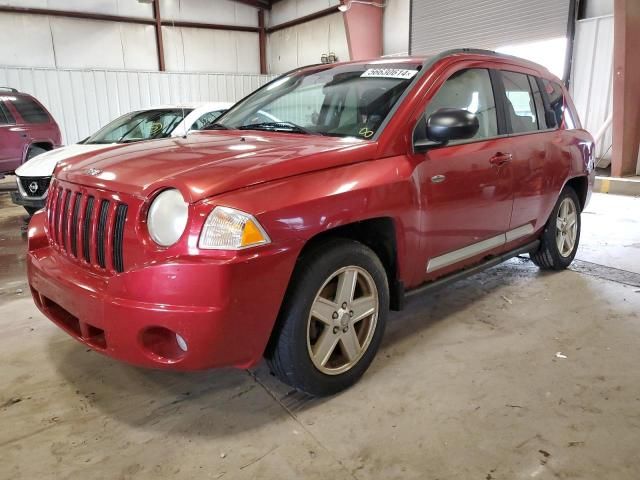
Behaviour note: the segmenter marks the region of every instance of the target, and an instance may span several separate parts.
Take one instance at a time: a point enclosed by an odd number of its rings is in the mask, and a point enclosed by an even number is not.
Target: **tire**
[[[378,350],[384,331],[389,308],[389,288],[385,270],[379,259],[373,251],[359,242],[343,239],[330,239],[312,248],[300,258],[294,272],[273,334],[265,355],[272,372],[283,382],[307,394],[318,396],[330,395],[343,390],[354,384],[366,371]],[[347,285],[355,277],[355,283],[351,295],[342,296],[338,293],[340,285]],[[345,308],[341,301],[351,296]],[[313,304],[318,310],[311,314]],[[373,308],[371,315],[364,315]],[[321,345],[328,347],[321,350]]]
[[[47,150],[40,147],[35,146],[31,146],[33,147],[30,147],[27,153],[27,160],[29,160],[41,154],[46,152]]]
[[[531,260],[540,268],[544,270],[562,270],[567,268],[572,262],[576,254],[579,243],[581,226],[580,209],[580,203],[576,193],[570,186],[566,186],[562,191],[553,209],[541,236],[541,245],[537,252],[530,254]],[[572,226],[571,222],[565,222],[562,217],[564,208],[572,209],[574,214],[575,232],[571,232]],[[558,231],[560,227],[566,229],[563,237],[563,233]],[[560,242],[559,237],[565,238],[565,243]],[[570,246],[570,238],[575,238]],[[559,243],[562,243],[562,248],[567,250],[561,250]]]
[[[34,207],[26,207],[26,206],[24,207],[30,217],[34,215],[39,209]]]

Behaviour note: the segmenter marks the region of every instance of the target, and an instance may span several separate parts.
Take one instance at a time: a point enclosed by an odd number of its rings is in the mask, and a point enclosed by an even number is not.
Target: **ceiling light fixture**
[[[338,6],[338,10],[343,13],[349,10],[354,3],[378,7],[381,8],[385,8],[387,3],[386,1],[382,4],[370,1],[354,0],[346,0],[346,3],[342,4]]]

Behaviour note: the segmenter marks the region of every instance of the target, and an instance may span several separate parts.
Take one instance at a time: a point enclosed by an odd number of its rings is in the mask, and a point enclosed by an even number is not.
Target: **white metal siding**
[[[577,23],[575,40],[572,76],[570,88],[575,105],[583,125],[588,130],[595,135],[612,111],[613,87],[613,16],[598,17],[582,20]],[[596,157],[600,166],[608,166],[611,158],[612,128],[609,127],[596,149]]]
[[[158,70],[155,30],[154,25],[16,13],[0,13],[0,62],[4,65],[67,69]],[[258,33],[163,26],[164,46],[167,70],[194,72],[209,71],[239,73],[260,73]],[[241,26],[258,27],[257,9],[231,0],[159,0],[161,7],[161,14],[164,21],[178,20]],[[152,6],[133,0],[0,0],[0,5],[4,5],[135,17],[149,20],[153,18]]]
[[[410,10],[410,0],[387,0],[387,4],[383,14],[383,55],[408,55]]]
[[[449,49],[465,47],[492,49],[504,46],[566,36],[570,0],[479,0],[472,2],[468,0],[413,0],[411,8],[411,37],[410,50],[412,54],[435,54]]]
[[[134,110],[162,104],[205,101],[237,101],[270,80],[274,76],[263,75],[212,73],[177,73],[105,70],[74,70],[4,67],[0,66],[0,86],[10,86],[33,95],[48,108],[60,126],[65,144],[76,143],[118,116]]]
[[[267,46],[268,72],[283,73],[292,69],[306,65],[320,63],[322,54],[335,53],[339,61],[349,61],[348,45],[344,23],[341,13],[337,13],[277,31],[268,35]]]
[[[0,5],[17,7],[84,12],[101,14],[127,16],[150,19],[153,18],[153,14],[152,5],[130,0],[0,0]]]
[[[267,21],[269,26],[278,25],[322,10],[339,4],[340,0],[281,0],[273,5],[267,16]]]

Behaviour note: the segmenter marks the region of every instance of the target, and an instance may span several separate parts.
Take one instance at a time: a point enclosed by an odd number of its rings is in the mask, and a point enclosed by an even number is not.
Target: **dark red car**
[[[400,58],[307,67],[278,78],[235,105],[206,132],[81,156],[58,166],[46,210],[33,216],[29,230],[28,276],[33,296],[42,312],[72,336],[99,352],[137,365],[185,370],[227,366],[250,367],[266,357],[274,373],[288,384],[312,394],[329,394],[350,386],[365,372],[379,347],[389,309],[401,309],[407,296],[430,290],[524,252],[541,268],[559,270],[571,264],[579,242],[580,214],[588,200],[593,180],[593,139],[582,127],[566,90],[558,79],[537,64],[484,51],[456,50],[431,58]]]
[[[43,105],[30,95],[9,87],[0,87],[0,173],[11,173],[25,161],[37,155],[60,146],[61,142],[61,135],[59,127],[53,118]]]

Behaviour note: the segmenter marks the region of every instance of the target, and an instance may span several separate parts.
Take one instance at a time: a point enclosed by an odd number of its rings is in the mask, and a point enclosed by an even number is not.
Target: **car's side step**
[[[405,292],[405,297],[410,297],[428,292],[432,292],[452,283],[470,276],[497,265],[520,254],[527,253],[537,250],[540,244],[540,240],[536,240],[521,247],[491,258],[481,263],[424,284],[414,289]]]

